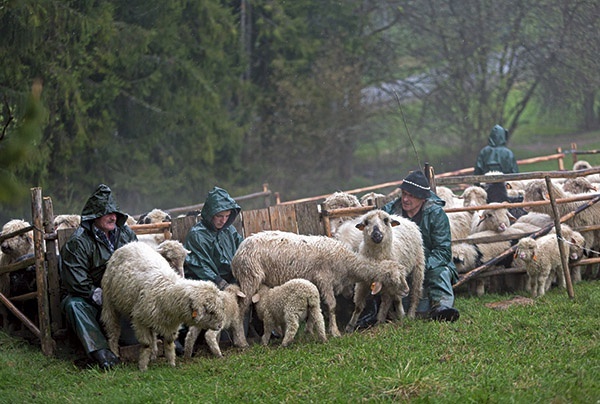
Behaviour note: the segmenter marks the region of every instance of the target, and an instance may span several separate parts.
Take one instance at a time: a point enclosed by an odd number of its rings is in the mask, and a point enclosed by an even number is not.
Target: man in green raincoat
[[[120,211],[109,187],[101,183],[90,197],[82,210],[80,226],[61,249],[61,283],[66,294],[61,303],[61,308],[65,314],[68,325],[73,329],[88,355],[97,362],[101,369],[109,369],[119,363],[118,357],[108,349],[108,344],[100,322],[102,299],[101,280],[104,274],[107,262],[116,249],[130,242],[137,240],[136,234],[126,225],[127,215]],[[124,329],[122,334],[126,335],[128,330]],[[130,339],[129,343],[136,343]]]
[[[459,317],[459,312],[454,306],[454,294],[452,285],[458,281],[458,275],[452,259],[451,246],[451,235],[449,221],[447,216],[443,209],[445,202],[431,192],[429,183],[422,171],[413,171],[405,178],[400,186],[403,194],[400,198],[385,205],[382,209],[388,213],[406,217],[420,226],[425,252],[425,269],[423,291],[423,296],[417,309],[417,315],[439,321],[456,321]]]
[[[516,173],[520,172],[513,152],[506,146],[508,133],[506,129],[499,125],[495,125],[491,130],[488,141],[488,145],[480,150],[474,169],[474,175],[483,175],[490,171],[499,171],[505,174]]]
[[[201,220],[191,228],[186,238],[184,247],[191,252],[187,255],[184,267],[185,278],[213,281],[222,291],[230,283],[235,282],[231,268],[231,261],[243,239],[232,224],[241,212],[241,208],[229,194],[222,188],[214,187],[208,194],[200,214]]]

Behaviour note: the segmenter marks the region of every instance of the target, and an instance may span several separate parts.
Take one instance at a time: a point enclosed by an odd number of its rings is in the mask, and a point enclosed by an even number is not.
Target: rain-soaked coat
[[[507,139],[507,132],[501,125],[495,125],[492,129],[489,136],[488,143],[479,153],[474,169],[474,175],[482,175],[490,171],[499,171],[505,174],[518,173],[519,171],[517,163],[513,153],[506,145]]]
[[[212,281],[222,288],[228,283],[235,283],[231,269],[231,261],[236,251],[243,239],[232,224],[241,212],[241,208],[229,194],[222,188],[214,187],[209,193],[201,211],[201,220],[191,228],[186,238],[185,248],[191,251],[186,258],[184,269],[186,278]],[[212,223],[212,218],[216,214],[227,210],[231,211],[228,221],[221,229],[217,230]]]
[[[431,192],[430,197],[425,202],[421,210],[421,221],[416,223],[420,228],[424,246],[426,263],[425,267],[424,288],[423,298],[417,309],[418,312],[425,312],[439,305],[453,307],[454,297],[452,285],[458,281],[458,275],[452,259],[451,244],[451,236],[449,220],[443,209],[445,202]],[[387,204],[381,209],[391,214],[408,217],[402,210],[401,198]]]
[[[99,238],[93,231],[93,223],[95,219],[110,213],[117,213],[117,226],[114,231],[114,249],[137,239],[136,234],[125,223],[128,216],[120,211],[109,187],[101,183],[87,201],[81,213],[81,225],[69,239],[61,250],[61,279],[63,291],[65,295],[61,305],[70,326],[74,329],[85,348],[87,353],[100,349],[107,349],[107,343],[99,322],[100,308],[92,299],[92,295],[95,289],[100,287],[101,280],[106,268],[106,264],[113,252],[107,243]]]

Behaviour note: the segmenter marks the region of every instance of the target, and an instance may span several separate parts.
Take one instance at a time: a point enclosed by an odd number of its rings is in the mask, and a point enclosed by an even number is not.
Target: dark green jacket
[[[192,227],[186,238],[185,246],[190,252],[186,258],[184,269],[187,278],[212,281],[219,286],[223,280],[229,283],[235,282],[231,270],[231,261],[236,251],[243,239],[232,224],[241,212],[241,208],[229,194],[222,188],[215,187],[209,193],[201,211],[201,220]],[[215,229],[211,222],[214,215],[225,210],[232,210],[227,223],[219,230]]]
[[[447,215],[443,209],[445,202],[432,192],[430,198],[426,200],[422,208],[422,215],[420,223],[417,223],[421,230],[425,253],[426,267],[425,274],[426,278],[428,270],[446,267],[451,271],[452,284],[459,280],[452,257],[451,246],[451,236],[449,220]],[[402,210],[401,198],[387,204],[381,209],[389,213],[404,216]]]
[[[488,145],[481,149],[474,168],[474,175],[483,175],[490,171],[499,171],[505,174],[518,173],[519,171],[517,163],[513,153],[506,145],[507,140],[506,131],[502,126],[497,125],[492,128],[488,141]]]
[[[97,237],[92,230],[94,220],[108,213],[117,213],[117,226],[115,230],[115,249],[137,239],[136,234],[125,223],[128,216],[120,211],[108,186],[101,184],[87,201],[81,213],[81,225],[61,249],[61,280],[64,291],[73,296],[77,296],[89,299],[96,287],[100,287],[100,283],[106,268],[106,264],[112,253],[108,245]]]

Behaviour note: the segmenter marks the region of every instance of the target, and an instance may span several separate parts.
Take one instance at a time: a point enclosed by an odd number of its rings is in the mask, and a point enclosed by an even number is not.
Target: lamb
[[[322,209],[329,211],[337,209],[353,207],[360,207],[362,206],[358,198],[351,194],[344,192],[335,192],[327,197],[321,204]],[[340,225],[346,221],[352,219],[352,216],[341,216],[337,217],[330,221],[331,232],[333,236]]]
[[[531,293],[533,297],[543,296],[550,287],[554,276],[558,278],[559,287],[565,288],[566,286],[561,259],[556,239],[556,235],[548,234],[536,240],[529,237],[522,238],[517,245],[514,261],[515,267],[525,269],[528,276],[528,289]]]
[[[310,236],[278,231],[264,231],[248,237],[242,242],[232,260],[232,273],[239,283],[242,291],[247,297],[244,305],[245,311],[251,303],[247,296],[254,296],[262,282],[270,287],[278,286],[291,279],[298,278],[307,279],[316,285],[320,293],[322,300],[328,309],[329,333],[336,337],[341,335],[336,322],[336,296],[347,286],[358,282],[375,283],[376,287],[373,292],[378,293],[383,283],[403,297],[408,293],[408,286],[406,282],[406,267],[397,262],[389,260],[375,262],[352,251],[339,241],[325,236]]]
[[[179,241],[173,240],[166,240],[157,246],[157,252],[166,259],[170,266],[176,273],[182,277],[184,277],[184,264],[186,257],[190,252],[189,250],[185,249],[183,245]]]
[[[567,224],[574,228],[588,226],[596,224],[600,222],[600,204],[596,203],[566,221]],[[540,201],[545,201],[549,200],[546,183],[544,180],[535,180],[528,184],[525,193],[525,202]],[[597,251],[600,247],[600,230],[594,230],[583,233],[585,240],[586,248]],[[577,209],[578,207],[586,202],[569,202],[567,203],[557,204],[557,209],[560,216],[563,216],[568,213]],[[530,210],[550,215],[554,215],[550,204],[540,205],[531,206]],[[553,193],[556,199],[565,198],[569,196],[558,186],[551,184]]]
[[[262,284],[256,294],[252,298],[258,317],[264,322],[264,332],[262,338],[263,345],[268,345],[271,334],[274,330],[283,335],[281,346],[286,347],[293,341],[302,321],[306,321],[306,329],[312,331],[316,325],[317,336],[323,343],[327,340],[323,315],[321,311],[319,291],[315,285],[306,279],[291,279],[283,284],[272,288]]]
[[[408,219],[398,216],[389,214],[382,210],[373,210],[363,215],[355,227],[362,232],[362,239],[358,250],[361,255],[374,261],[393,260],[404,266],[408,269],[406,275],[410,280],[410,302],[408,316],[414,318],[418,304],[422,294],[425,265],[424,248],[420,228],[413,222]],[[404,315],[401,299],[397,291],[384,284],[381,295],[381,303],[377,316],[377,322],[382,323],[386,321],[391,308],[395,304],[397,312],[400,316]],[[355,309],[346,328],[347,333],[353,331],[356,326],[359,317],[365,306],[371,284],[367,282],[358,282],[355,286],[355,293],[354,297]]]
[[[487,192],[482,187],[476,186],[468,186],[463,192],[461,196],[463,200],[463,204],[465,207],[472,206],[478,206],[487,204]]]
[[[361,206],[375,206],[378,199],[386,198],[386,196],[382,194],[373,192],[372,192],[362,195],[359,201],[360,201]]]
[[[234,345],[238,347],[244,348],[249,346],[246,339],[244,331],[244,316],[240,307],[242,299],[246,297],[241,291],[239,286],[235,284],[230,284],[221,292],[224,304],[224,321],[221,329],[217,330],[207,330],[205,333],[205,340],[212,354],[218,357],[223,356],[218,343],[223,329],[224,330],[230,329],[232,332]],[[191,358],[194,349],[195,343],[202,329],[193,325],[189,329],[185,339],[184,357]]]
[[[475,233],[487,230],[493,231],[499,233],[506,231],[513,221],[517,220],[509,212],[507,208],[501,208],[497,209],[484,209],[479,216],[479,220],[473,232]],[[497,203],[492,203],[489,205],[501,205]]]
[[[103,304],[101,319],[105,326],[111,351],[118,354],[118,342],[121,331],[119,319],[121,314],[130,318],[138,340],[142,345],[138,363],[139,369],[145,371],[152,356],[156,355],[156,335],[160,333],[164,338],[166,359],[171,366],[175,366],[175,347],[174,342],[181,324],[217,330],[222,327],[224,320],[224,306],[223,299],[216,285],[210,282],[182,278],[173,271],[166,260],[156,250],[140,241],[127,244],[117,249],[109,260],[101,284],[103,292]]]

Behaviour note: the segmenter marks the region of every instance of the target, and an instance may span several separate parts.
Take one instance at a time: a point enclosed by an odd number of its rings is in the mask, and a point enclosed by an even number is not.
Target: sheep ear
[[[381,291],[382,287],[382,283],[380,282],[373,282],[371,285],[371,294],[374,295],[378,294]]]
[[[517,220],[517,218],[508,211],[507,212],[507,216],[508,214],[509,221],[511,224],[516,222]]]
[[[190,301],[190,310],[191,316],[194,320],[195,319],[198,317],[199,313],[197,309],[195,309],[192,301]]]
[[[238,291],[237,290],[236,295],[241,298],[245,298],[246,296],[242,291]]]
[[[258,294],[256,294],[252,296],[252,302],[255,303],[259,302],[260,300],[260,295]]]
[[[365,227],[363,223],[359,223],[355,226],[358,230],[362,231],[364,228]]]
[[[400,225],[400,222],[398,220],[392,219],[391,224],[392,228],[393,227]]]

